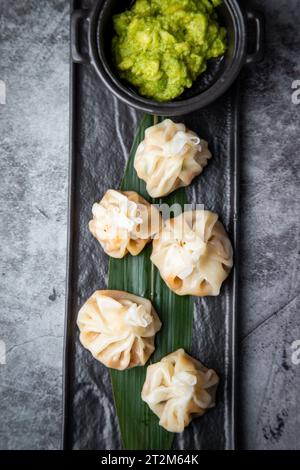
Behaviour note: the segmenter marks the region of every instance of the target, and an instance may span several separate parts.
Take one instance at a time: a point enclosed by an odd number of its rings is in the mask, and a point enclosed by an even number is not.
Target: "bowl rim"
[[[176,116],[190,113],[196,110],[204,107],[213,102],[227,91],[237,77],[246,60],[246,47],[247,43],[246,30],[246,23],[244,14],[237,0],[223,0],[224,5],[228,10],[233,20],[235,36],[235,40],[232,64],[219,77],[208,89],[191,98],[184,99],[180,101],[158,102],[134,93],[124,85],[120,81],[108,66],[101,56],[101,47],[99,52],[98,44],[99,40],[98,33],[105,7],[108,6],[111,0],[97,0],[93,7],[89,19],[88,43],[91,58],[91,62],[97,73],[109,90],[118,98],[128,105],[145,112],[165,116]]]

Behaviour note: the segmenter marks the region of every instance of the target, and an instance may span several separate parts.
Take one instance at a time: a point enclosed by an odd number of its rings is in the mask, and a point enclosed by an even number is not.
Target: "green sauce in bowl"
[[[112,44],[112,52],[115,65],[121,77],[136,87],[139,93],[144,96],[162,102],[169,101],[181,95],[185,88],[190,88],[197,77],[207,69],[207,60],[222,56],[226,50],[226,29],[219,25],[215,8],[222,0],[136,0],[131,9],[113,17],[115,33]]]

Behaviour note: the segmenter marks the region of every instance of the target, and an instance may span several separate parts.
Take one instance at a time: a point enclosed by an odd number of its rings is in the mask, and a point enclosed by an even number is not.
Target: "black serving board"
[[[70,143],[68,264],[65,339],[63,447],[67,449],[122,449],[114,406],[108,370],[93,358],[80,344],[76,321],[78,310],[92,293],[107,286],[108,258],[88,230],[92,204],[100,199],[107,189],[119,187],[134,134],[142,115],[114,98],[101,82],[92,66],[71,63],[70,84]],[[237,83],[226,94],[211,106],[175,120],[181,121],[208,141],[213,157],[208,166],[188,189],[189,201],[204,204],[206,209],[217,212],[229,233],[235,250],[235,266],[229,279],[225,282],[220,296],[195,299],[195,305],[192,355],[217,371],[221,379],[217,400],[217,406],[200,419],[194,420],[184,433],[176,436],[173,445],[175,449],[197,450],[204,449],[235,449],[236,358],[237,272],[239,149],[238,141],[239,97],[239,87]],[[71,11],[80,8],[91,8],[92,0],[78,1],[71,1]]]

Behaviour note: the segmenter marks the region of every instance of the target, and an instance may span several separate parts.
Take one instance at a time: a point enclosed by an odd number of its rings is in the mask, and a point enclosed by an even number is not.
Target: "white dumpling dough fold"
[[[149,300],[121,291],[104,290],[95,292],[87,301],[79,311],[77,322],[80,332],[80,340],[83,346],[91,352],[94,357],[108,367],[121,370],[145,364],[155,349],[154,344],[155,334],[161,329],[161,323],[157,314]]]
[[[212,369],[208,369],[199,361],[186,354],[182,348],[165,357],[159,362],[148,366],[147,370],[146,379],[142,391],[142,399],[147,403],[150,408],[160,419],[159,424],[168,431],[178,433],[183,431],[193,418],[203,415],[209,409],[215,406],[215,397],[216,391],[219,381],[217,374]]]
[[[222,283],[228,276],[233,265],[233,252],[231,243],[226,232],[217,215],[209,211],[199,210],[182,213],[176,217],[165,222],[160,232],[154,240],[151,261],[159,270],[161,276],[172,291],[179,295],[212,296],[219,295]]]
[[[189,186],[193,178],[201,173],[211,157],[207,142],[199,137],[193,132],[187,129],[184,124],[176,123],[169,119],[165,119],[164,121],[149,128],[145,132],[145,137],[138,147],[135,157],[134,167],[139,177],[146,182],[147,191],[151,197],[156,198],[165,196],[169,194],[179,187]]]
[[[92,210],[93,218],[89,223],[89,229],[108,255],[115,258],[123,258],[128,252],[134,256],[138,255],[159,229],[161,219],[157,209],[137,193],[133,191],[126,191],[108,190],[100,202],[94,204]]]

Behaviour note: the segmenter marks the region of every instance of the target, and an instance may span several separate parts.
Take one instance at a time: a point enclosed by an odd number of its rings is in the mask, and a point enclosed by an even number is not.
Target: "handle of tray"
[[[72,60],[76,63],[82,64],[86,64],[90,63],[90,58],[88,54],[80,52],[79,39],[79,32],[80,25],[83,21],[88,20],[89,16],[89,10],[83,10],[79,9],[73,11],[71,17],[71,52]]]
[[[264,15],[260,12],[256,10],[247,9],[246,14],[247,19],[247,23],[254,22],[256,30],[255,43],[255,48],[254,52],[248,54],[246,58],[246,64],[250,64],[254,62],[258,62],[262,60],[264,55]]]

